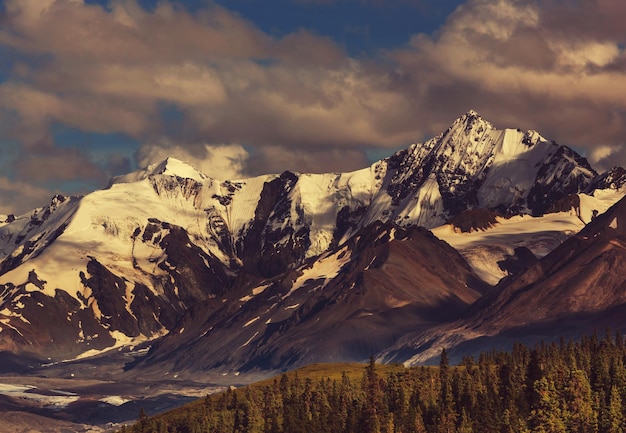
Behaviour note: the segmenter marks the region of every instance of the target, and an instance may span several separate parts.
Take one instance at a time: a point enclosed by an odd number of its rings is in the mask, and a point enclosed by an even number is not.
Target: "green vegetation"
[[[347,364],[311,366],[264,382],[210,396],[176,410],[150,418],[142,412],[136,424],[120,431],[136,433],[318,433],[419,433],[423,432],[450,433],[501,433],[522,432],[545,433],[570,432],[581,433],[602,432],[611,433],[626,432],[626,392],[625,343],[620,333],[614,337],[607,332],[607,337],[583,337],[581,341],[556,344],[541,344],[531,348],[517,343],[510,352],[492,352],[481,354],[477,361],[467,356],[458,367],[449,367],[447,353],[443,350],[439,367],[418,367],[406,369],[400,366],[364,365]]]

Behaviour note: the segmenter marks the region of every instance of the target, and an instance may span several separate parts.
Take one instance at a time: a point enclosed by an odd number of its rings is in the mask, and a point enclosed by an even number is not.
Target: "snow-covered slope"
[[[204,315],[209,315],[252,293],[260,293],[267,281],[278,278],[288,294],[307,284],[293,272],[331,280],[339,278],[350,253],[335,257],[344,245],[361,245],[352,240],[366,228],[383,223],[396,228],[420,226],[433,229],[454,218],[463,218],[467,210],[486,208],[501,217],[499,227],[472,241],[441,230],[440,235],[462,251],[480,274],[492,283],[504,273],[498,273],[491,256],[477,264],[464,245],[483,247],[502,237],[503,231],[518,230],[531,217],[555,210],[569,211],[572,198],[579,194],[575,214],[582,219],[579,224],[570,212],[553,218],[573,218],[567,227],[555,228],[555,239],[541,247],[525,243],[536,255],[547,253],[559,240],[606,207],[599,206],[601,194],[608,196],[623,185],[624,173],[616,169],[599,177],[584,159],[570,149],[545,140],[535,131],[499,130],[472,111],[455,121],[447,131],[423,144],[416,144],[364,169],[348,173],[308,174],[289,172],[238,180],[216,180],[173,158],[112,180],[108,188],[80,197],[55,197],[49,206],[15,218],[6,217],[0,228],[0,350],[28,351],[63,358],[156,338],[170,332],[195,306],[202,305]],[[284,314],[300,314],[296,306]],[[503,258],[512,250],[502,247]]]
[[[584,227],[584,223],[571,211],[536,217],[525,215],[508,218],[498,217],[496,225],[485,230],[478,230],[467,233],[461,232],[452,225],[448,224],[433,229],[433,234],[448,243],[459,251],[472,267],[478,276],[488,283],[494,285],[511,273],[501,263],[507,259],[516,257],[518,248],[527,248],[537,258],[543,257],[570,236],[574,234]]]
[[[432,229],[433,234],[453,246],[468,262],[479,277],[490,284],[495,285],[503,278],[515,272],[519,267],[507,268],[507,261],[518,261],[522,258],[518,256],[527,250],[537,259],[544,257],[568,238],[581,230],[598,215],[602,214],[623,197],[625,192],[621,189],[603,189],[594,191],[592,195],[581,193],[573,197],[572,207],[560,212],[549,213],[541,216],[519,215],[508,217],[496,217],[496,224],[485,229],[479,229],[464,232],[452,224],[446,224]]]

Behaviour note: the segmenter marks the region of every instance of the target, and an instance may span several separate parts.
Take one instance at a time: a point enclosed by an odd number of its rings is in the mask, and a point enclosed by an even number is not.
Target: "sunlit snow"
[[[548,214],[541,217],[517,216],[508,219],[499,217],[498,224],[486,230],[474,231],[470,233],[462,233],[456,230],[450,225],[445,225],[432,229],[435,236],[447,242],[460,252],[468,262],[477,275],[490,284],[495,284],[507,274],[496,263],[513,254],[516,247],[528,247],[536,257],[541,258],[550,252],[568,237],[578,232],[592,219],[592,215],[604,213],[607,209],[623,197],[623,193],[612,191],[597,191],[594,197],[583,194],[579,194],[581,202],[580,209],[558,213]]]

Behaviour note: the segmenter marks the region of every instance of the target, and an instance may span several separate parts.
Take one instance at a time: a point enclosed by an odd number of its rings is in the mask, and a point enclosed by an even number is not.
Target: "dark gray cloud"
[[[346,172],[357,170],[367,166],[368,161],[364,152],[358,149],[346,149],[340,148],[302,153],[296,149],[292,149],[281,147],[267,146],[262,148],[259,152],[249,157],[248,162],[248,170],[253,176],[268,173],[280,173],[286,170],[296,171],[306,173],[323,173]]]

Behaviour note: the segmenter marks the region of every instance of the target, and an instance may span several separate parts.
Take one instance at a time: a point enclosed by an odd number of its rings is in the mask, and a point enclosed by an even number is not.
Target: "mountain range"
[[[348,173],[312,174],[289,172],[238,180],[216,180],[173,158],[113,179],[108,187],[82,197],[55,196],[49,205],[20,216],[0,216],[0,292],[0,351],[57,362],[105,354],[114,349],[150,344],[151,351],[128,368],[151,372],[176,371],[181,374],[267,372],[317,362],[362,360],[373,354],[382,360],[411,363],[428,362],[443,347],[455,347],[459,356],[487,345],[509,341],[502,336],[555,338],[561,330],[553,324],[563,319],[568,331],[584,331],[601,324],[621,329],[624,282],[620,268],[626,240],[622,233],[626,207],[623,201],[626,170],[617,167],[599,175],[584,158],[570,148],[545,139],[537,132],[497,128],[472,110],[455,121],[445,132],[423,143],[413,145],[364,169]]]

